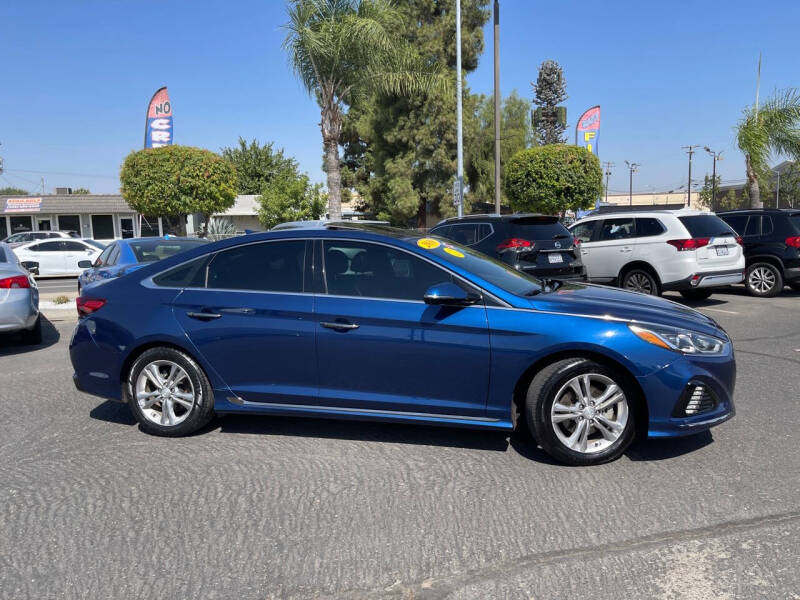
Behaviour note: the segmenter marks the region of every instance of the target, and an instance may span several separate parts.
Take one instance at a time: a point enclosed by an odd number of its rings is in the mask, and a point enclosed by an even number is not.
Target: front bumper
[[[663,291],[675,291],[726,286],[741,283],[744,279],[744,271],[741,268],[732,270],[701,272],[693,274],[681,280],[662,284]]]
[[[707,430],[728,420],[735,415],[734,396],[736,373],[735,359],[731,345],[728,356],[714,357],[702,357],[683,355],[676,361],[650,375],[637,378],[647,400],[649,418],[648,437],[675,437],[693,434]],[[716,401],[713,407],[696,414],[686,415],[684,411],[678,410],[684,400],[684,394],[687,387],[701,384],[711,390]]]

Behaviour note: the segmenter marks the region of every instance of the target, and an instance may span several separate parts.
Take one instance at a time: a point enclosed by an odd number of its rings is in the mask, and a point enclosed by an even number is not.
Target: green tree
[[[537,145],[560,144],[565,143],[566,140],[564,136],[565,124],[559,120],[557,106],[567,99],[566,82],[561,66],[555,60],[546,60],[540,65],[536,83],[532,84],[534,92],[534,104],[541,109],[541,118],[536,126],[535,137]]]
[[[347,107],[361,96],[371,94],[413,95],[435,87],[439,79],[434,63],[424,64],[416,60],[413,52],[398,34],[402,27],[402,16],[388,0],[293,0],[288,7],[289,22],[285,26],[287,33],[284,45],[295,73],[319,105],[321,113],[321,127],[328,186],[330,219],[341,219],[341,182],[339,147],[343,117]]]
[[[790,89],[776,93],[761,106],[755,106],[746,108],[737,128],[737,140],[738,146],[745,156],[748,194],[751,208],[760,208],[764,205],[761,200],[761,190],[769,176],[768,160],[775,155],[786,155],[793,159],[800,159],[800,93],[794,89]]]
[[[413,49],[419,62],[443,66],[451,85],[434,88],[424,95],[376,94],[359,98],[352,106],[346,117],[343,129],[345,182],[358,190],[363,208],[378,217],[399,225],[425,227],[428,214],[447,216],[455,213],[451,192],[456,173],[456,121],[455,68],[456,60],[454,3],[450,0],[406,0],[396,6],[403,19],[399,31],[408,46]],[[462,68],[467,74],[475,69],[484,46],[483,27],[489,17],[488,0],[462,0]],[[473,132],[476,121],[473,116],[479,100],[464,87],[464,117],[465,147]]]
[[[465,171],[472,202],[494,203],[494,96],[481,96],[477,97],[475,123],[465,142]],[[500,132],[501,140],[501,165],[506,165],[512,156],[531,145],[532,133],[529,116],[529,103],[514,90],[502,103]],[[504,192],[505,170],[501,170],[501,184],[502,202],[507,203]]]
[[[307,175],[299,175],[284,171],[265,184],[258,199],[260,206],[258,219],[267,230],[282,222],[318,219],[325,214],[326,200],[323,194],[321,184],[311,184]]]
[[[83,187],[79,187],[72,190],[71,194],[74,195],[87,195],[91,194],[90,190],[87,188]]]
[[[264,185],[270,181],[278,174],[288,169],[297,171],[297,164],[295,160],[284,155],[283,149],[273,150],[273,143],[266,143],[262,145],[254,139],[248,144],[244,138],[240,137],[238,141],[238,147],[226,147],[221,149],[221,155],[234,165],[237,175],[237,190],[239,194],[247,194],[252,195],[261,193]]]
[[[800,207],[800,161],[795,161],[781,174],[780,183],[780,193],[779,200],[781,206],[789,208]]]
[[[206,234],[211,215],[222,212],[234,205],[236,194],[236,171],[232,164],[216,154],[204,149],[178,145],[172,145],[131,152],[126,158],[121,169],[121,193],[132,209],[142,214],[165,217],[178,228],[179,233],[185,234],[186,215],[199,212],[204,217],[205,227],[202,235]]]
[[[560,144],[536,147],[519,152],[510,160],[506,167],[506,191],[512,207],[516,211],[528,211],[549,214],[562,214],[567,210],[587,209],[592,206],[603,190],[602,171],[598,158],[583,147]]]
[[[29,195],[29,192],[20,188],[12,187],[5,187],[0,189],[0,195],[18,196],[22,196]]]
[[[713,203],[713,178],[707,174],[704,176],[704,183],[698,195],[697,204],[710,210],[714,210]],[[719,189],[721,182],[721,178],[718,174],[716,177],[717,199],[719,199]]]

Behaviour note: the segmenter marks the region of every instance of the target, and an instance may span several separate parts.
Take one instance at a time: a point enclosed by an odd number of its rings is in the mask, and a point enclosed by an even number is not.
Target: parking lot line
[[[708,310],[709,311],[713,311],[728,314],[736,315],[741,314],[738,312],[712,308],[703,307],[698,309],[702,311]]]

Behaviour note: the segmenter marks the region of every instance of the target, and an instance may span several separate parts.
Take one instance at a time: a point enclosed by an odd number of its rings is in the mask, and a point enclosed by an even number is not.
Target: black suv
[[[800,291],[800,210],[772,209],[745,209],[721,212],[717,214],[742,237],[746,264],[745,284],[749,293],[755,296],[770,297],[778,295],[786,283],[794,290]]]
[[[586,272],[581,260],[577,245],[579,243],[556,217],[537,214],[514,214],[510,215],[474,215],[444,220],[431,229],[430,233],[449,239],[501,260],[521,271],[539,278],[561,280],[586,280]]]

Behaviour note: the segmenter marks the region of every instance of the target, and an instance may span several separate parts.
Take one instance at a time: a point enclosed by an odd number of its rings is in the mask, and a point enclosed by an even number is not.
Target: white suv
[[[741,238],[727,224],[714,214],[683,209],[676,211],[645,211],[594,215],[576,222],[570,229],[574,237],[580,241],[581,255],[590,281],[601,283],[614,283],[626,289],[657,295],[663,291],[676,290],[689,299],[703,299],[711,296],[712,288],[742,282],[745,264]]]

